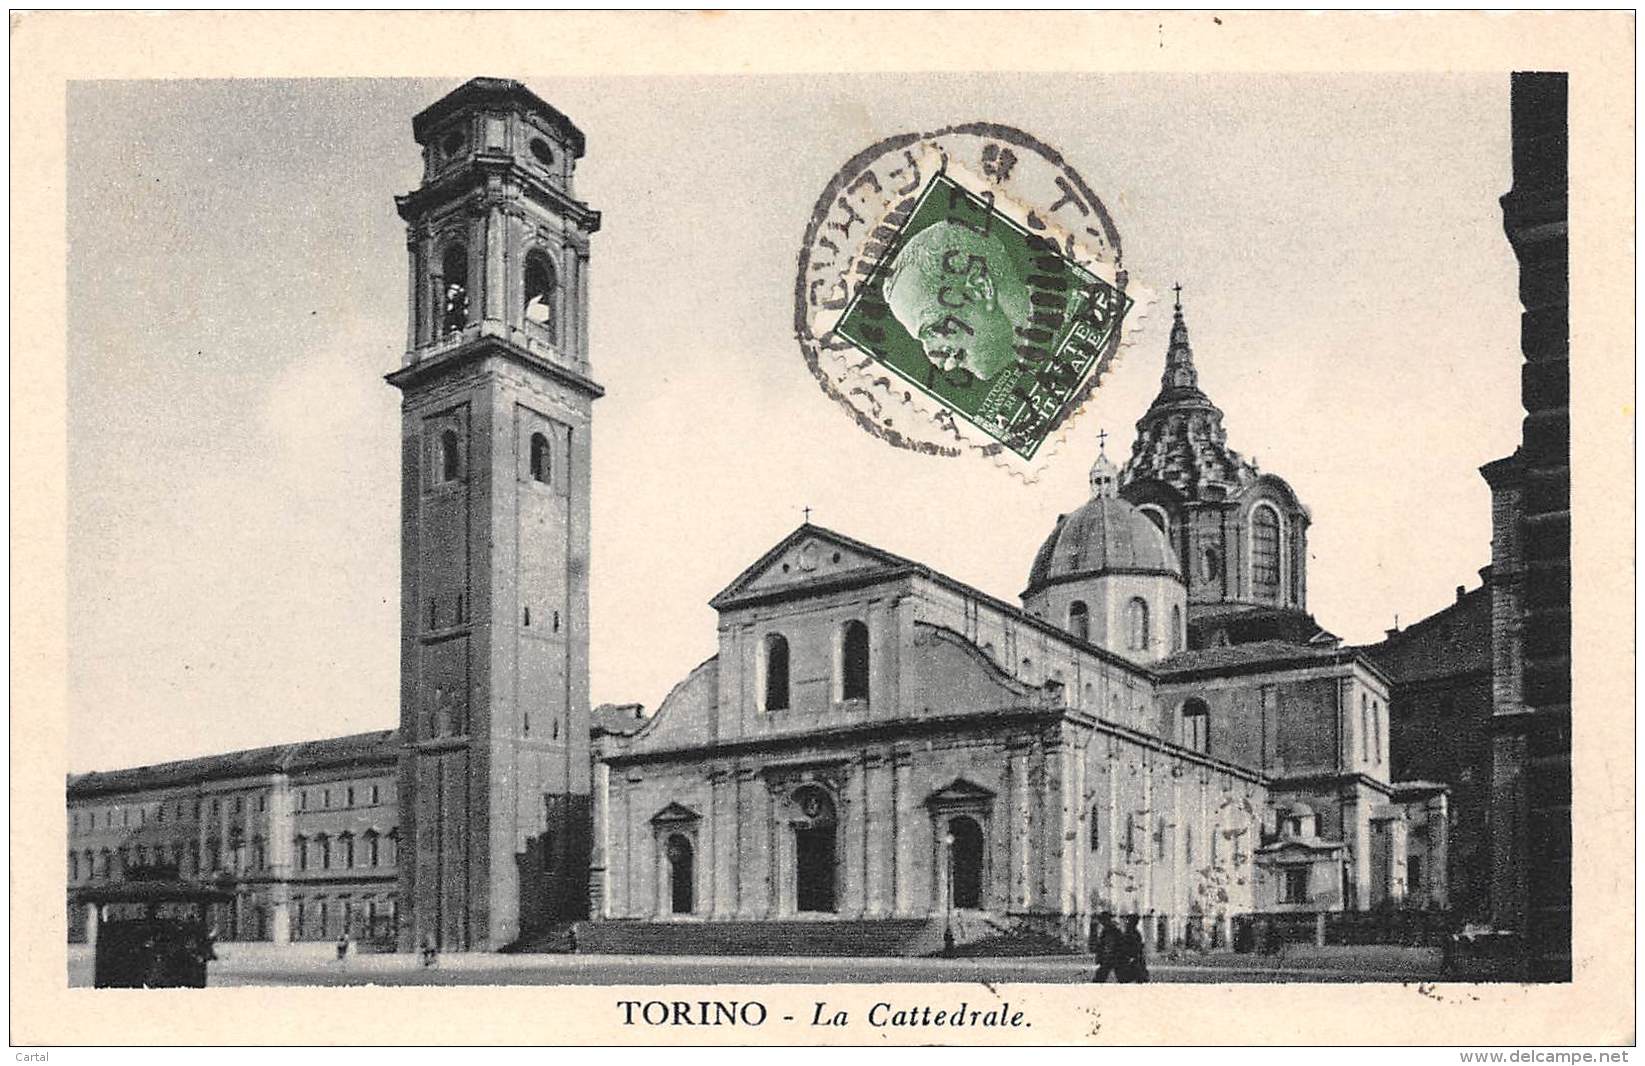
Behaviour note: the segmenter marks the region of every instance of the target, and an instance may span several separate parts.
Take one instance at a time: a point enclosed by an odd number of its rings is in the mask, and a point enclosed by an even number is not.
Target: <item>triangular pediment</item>
[[[672,802],[651,818],[652,824],[675,824],[700,821],[700,817],[697,812],[676,802]]]
[[[780,595],[814,586],[830,586],[839,582],[871,579],[877,574],[888,576],[920,567],[911,561],[817,526],[807,524],[802,526],[765,554],[709,602],[719,610],[751,600]]]
[[[994,800],[996,794],[992,790],[961,777],[956,779],[948,785],[930,795],[925,802],[928,806],[937,806],[984,803]]]

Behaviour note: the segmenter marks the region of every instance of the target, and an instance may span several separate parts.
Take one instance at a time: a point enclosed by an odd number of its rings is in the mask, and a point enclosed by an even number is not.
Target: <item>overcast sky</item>
[[[911,76],[576,80],[524,78],[588,135],[576,190],[605,216],[593,247],[591,366],[609,394],[594,406],[592,696],[652,706],[716,645],[710,597],[814,508],[814,521],[925,562],[999,597],[1015,601],[1040,540],[1082,498],[1099,427],[1121,462],[1161,374],[1169,316],[1152,315],[1074,428],[1089,444],[1068,448],[1042,482],[1026,487],[979,460],[912,456],[865,435],[814,384],[791,334],[795,257],[816,196],[844,160],[885,135],[979,119],[1019,126],[1060,151],[1105,202],[1123,237],[1130,274],[1160,292],[1179,279],[1203,387],[1224,411],[1232,445],[1291,482],[1312,511],[1309,606],[1325,625],[1357,643],[1443,607],[1489,558],[1489,493],[1476,468],[1513,450],[1519,437],[1516,275],[1496,199],[1509,188],[1508,77]],[[403,229],[391,202],[421,176],[410,118],[458,82],[354,81],[79,83],[69,91],[69,770],[87,770],[391,726],[398,722],[398,393],[380,380],[402,359],[406,285]]]

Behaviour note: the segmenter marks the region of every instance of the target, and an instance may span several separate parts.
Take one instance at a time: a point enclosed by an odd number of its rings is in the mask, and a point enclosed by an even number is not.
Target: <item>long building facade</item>
[[[807,522],[773,547],[717,595],[718,649],[647,716],[629,704],[590,712],[588,681],[589,502],[593,380],[587,343],[589,241],[601,218],[573,192],[584,137],[568,119],[517,82],[476,78],[415,118],[425,179],[397,203],[409,241],[407,357],[387,381],[402,392],[402,674],[399,729],[69,778],[67,831],[71,931],[89,926],[79,890],[156,867],[234,891],[213,917],[219,937],[276,940],[367,938],[402,949],[497,950],[574,920],[647,922],[965,918],[972,930],[1027,930],[1077,943],[1097,910],[1143,915],[1156,943],[1228,944],[1239,919],[1446,904],[1451,792],[1442,784],[1395,779],[1389,729],[1390,676],[1319,625],[1306,606],[1308,511],[1288,484],[1229,448],[1222,413],[1202,389],[1179,300],[1159,390],[1122,468],[1098,455],[1087,500],[1059,520],[1035,553],[1019,603],[1004,602],[917,562]]]

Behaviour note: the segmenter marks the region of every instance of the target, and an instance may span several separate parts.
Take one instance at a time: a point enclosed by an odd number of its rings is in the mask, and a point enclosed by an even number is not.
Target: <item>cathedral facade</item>
[[[1389,780],[1388,679],[1372,662],[1319,627],[1305,610],[1307,512],[1283,478],[1260,472],[1227,446],[1221,412],[1200,389],[1179,302],[1159,395],[1143,418],[1123,471],[1100,454],[1091,472],[1091,498],[1059,520],[1032,560],[1020,605],[1003,602],[929,567],[808,523],[784,539],[717,595],[719,652],[684,678],[643,726],[602,732],[595,743],[593,877],[594,916],[606,919],[699,920],[937,918],[983,936],[1026,928],[1077,943],[1095,912],[1145,915],[1156,942],[1227,943],[1236,916],[1370,909],[1386,903],[1445,902],[1446,787]],[[1434,870],[1413,901],[1407,871]]]
[[[807,522],[765,553],[716,596],[718,651],[679,683],[652,716],[590,711],[588,652],[590,451],[595,383],[587,345],[587,267],[600,216],[573,191],[584,136],[568,119],[517,82],[476,78],[417,115],[412,128],[425,162],[422,184],[396,202],[408,229],[408,324],[405,362],[386,379],[402,394],[401,712],[398,730],[74,777],[68,781],[69,907],[90,934],[78,894],[106,881],[158,873],[212,882],[235,893],[216,921],[220,936],[279,940],[368,935],[401,949],[496,950],[581,918],[601,926],[723,922],[937,920],[969,939],[1022,932],[1078,944],[1099,910],[1143,916],[1156,943],[1228,944],[1238,918],[1363,910],[1404,901],[1446,902],[1447,788],[1390,777],[1387,676],[1313,621],[1305,598],[1308,512],[1288,485],[1229,449],[1220,411],[1201,388],[1179,300],[1161,384],[1122,469],[1098,454],[1085,499],[1024,560],[1029,579],[1013,604],[907,558]]]

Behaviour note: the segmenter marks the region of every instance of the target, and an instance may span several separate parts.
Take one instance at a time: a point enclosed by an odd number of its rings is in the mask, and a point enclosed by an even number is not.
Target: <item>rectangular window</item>
[[[308,794],[306,790],[302,790],[300,793],[300,801],[299,806],[301,810],[308,810]]]
[[[380,795],[379,786],[375,785],[371,785],[371,804],[374,806],[380,804]]]
[[[162,803],[157,808],[157,823],[164,824],[166,815],[166,806]]]
[[[236,796],[234,800],[233,805],[234,814],[239,815],[243,813],[244,809],[244,802],[243,797]]]
[[[352,787],[348,787],[346,791],[346,806],[352,808],[355,804],[355,789]]]
[[[328,808],[331,806],[331,792],[329,788],[322,791],[322,808]]]
[[[1415,893],[1420,891],[1422,887],[1422,858],[1418,856],[1409,856],[1407,862],[1407,892]]]
[[[1309,872],[1309,867],[1285,868],[1282,902],[1288,904],[1300,904],[1308,902]]]

